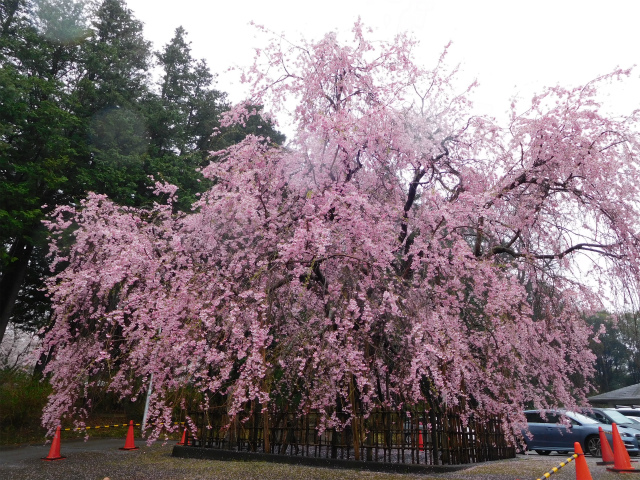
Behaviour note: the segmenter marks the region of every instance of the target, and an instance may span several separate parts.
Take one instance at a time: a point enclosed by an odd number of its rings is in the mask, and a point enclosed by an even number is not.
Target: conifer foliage
[[[225,124],[244,123],[255,105],[265,105],[278,116],[292,107],[297,133],[286,149],[275,145],[268,136],[252,135],[216,154],[220,160],[202,169],[212,185],[193,206],[193,212],[176,214],[172,206],[180,192],[170,184],[158,182],[155,190],[162,198],[151,211],[118,206],[103,195],[91,194],[79,208],[61,207],[48,225],[59,239],[72,227],[75,241],[70,250],[54,250],[55,260],[69,265],[49,283],[56,321],[44,345],[56,353],[48,367],[54,390],[44,416],[45,425],[54,429],[63,413],[78,418],[77,400],[98,378],[125,398],[141,398],[153,376],[150,414],[159,421],[170,419],[173,392],[186,385],[202,393],[204,406],[215,395],[225,395],[232,416],[255,400],[265,409],[284,398],[302,413],[314,408],[324,414],[324,426],[340,426],[336,411],[364,414],[376,407],[459,405],[467,414],[498,414],[511,426],[519,426],[525,402],[540,407],[571,406],[585,397],[595,358],[587,346],[594,334],[581,313],[600,307],[604,292],[634,294],[640,268],[637,113],[623,120],[604,117],[594,99],[600,83],[627,74],[619,70],[577,89],[552,88],[535,97],[527,109],[514,104],[508,126],[469,113],[469,92],[456,93],[444,53],[434,69],[421,68],[412,57],[413,40],[404,35],[389,43],[370,42],[359,23],[354,26],[352,42],[341,43],[333,33],[314,43],[291,46],[280,38],[258,53],[255,65],[243,75],[253,92],[248,102],[227,112]]]

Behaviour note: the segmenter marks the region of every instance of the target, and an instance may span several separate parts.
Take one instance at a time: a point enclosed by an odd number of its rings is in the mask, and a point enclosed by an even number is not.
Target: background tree
[[[85,191],[94,191],[106,193],[117,202],[125,204],[140,204],[148,197],[146,189],[148,172],[144,165],[148,163],[148,135],[142,107],[143,100],[150,95],[150,80],[149,70],[152,65],[151,43],[143,39],[143,24],[135,18],[122,0],[105,0],[98,8],[92,20],[92,37],[83,44],[81,64],[82,74],[76,89],[75,115],[84,120],[85,150],[82,155],[87,159],[77,179]]]
[[[594,331],[603,331],[597,341],[590,341],[590,348],[596,356],[594,382],[596,393],[604,393],[632,384],[629,365],[633,363],[630,347],[623,332],[625,328],[619,328],[619,324],[606,312],[600,312],[587,318],[587,322],[594,327]]]
[[[0,141],[0,305],[0,340],[3,335],[30,264],[30,259],[36,245],[46,237],[40,223],[48,207],[70,202],[76,192],[67,182],[75,170],[76,153],[78,138],[75,134],[78,120],[70,113],[70,93],[64,84],[75,75],[80,42],[86,35],[85,15],[81,4],[68,0],[46,0],[33,5],[29,2],[3,2],[2,64],[0,70],[3,87],[0,112],[1,134]]]
[[[640,383],[640,320],[638,312],[624,314],[620,316],[619,327],[622,340],[627,348],[628,354],[625,359],[628,370],[628,385]]]
[[[215,77],[204,60],[197,60],[192,57],[190,44],[187,40],[187,32],[179,26],[170,42],[156,54],[162,73],[158,87],[159,95],[150,97],[146,104],[151,142],[150,171],[162,172],[162,180],[174,184],[180,188],[179,208],[188,209],[196,199],[195,194],[203,192],[211,184],[197,171],[209,163],[210,153],[240,142],[248,134],[263,133],[270,136],[277,145],[284,143],[285,137],[274,129],[272,124],[255,114],[243,125],[221,127],[220,116],[230,108],[224,93],[212,88]]]

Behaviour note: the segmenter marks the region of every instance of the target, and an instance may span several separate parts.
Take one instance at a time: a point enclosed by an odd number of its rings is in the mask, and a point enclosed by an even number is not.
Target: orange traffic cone
[[[58,426],[51,445],[49,453],[47,457],[42,458],[42,460],[51,461],[67,458],[60,455],[60,444],[61,428],[62,427]]]
[[[610,445],[609,444],[605,434],[602,428],[603,427],[599,427],[599,435],[601,447],[601,451],[602,461],[595,464],[600,465],[614,465],[614,455]]]
[[[640,472],[640,470],[634,469],[631,465],[630,458],[623,441],[620,435],[616,424],[612,423],[612,428],[614,460],[614,467],[607,467],[607,470],[615,472]]]
[[[182,439],[181,440],[177,445],[187,445],[186,434],[187,430],[186,426],[183,431]]]
[[[574,447],[574,451],[578,456],[576,460],[576,480],[593,480],[589,470],[585,456],[583,451],[579,442],[575,442]]]
[[[125,446],[120,448],[120,450],[135,450],[139,448],[135,446],[134,439],[134,431],[133,420],[130,421],[130,422],[128,431],[125,443]]]

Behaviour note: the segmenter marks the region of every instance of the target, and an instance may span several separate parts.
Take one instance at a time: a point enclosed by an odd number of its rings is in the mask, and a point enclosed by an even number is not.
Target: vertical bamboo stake
[[[350,390],[349,394],[352,410],[352,427],[353,439],[355,461],[360,461],[360,449],[359,426],[359,420],[357,414],[355,394],[355,386],[353,380],[353,376],[351,376],[350,381]]]
[[[366,461],[373,461],[373,439],[376,433],[375,426],[375,418],[370,416],[369,419],[369,424],[370,426],[368,435],[365,434],[365,423],[364,418],[362,422],[363,434],[364,436],[363,443],[365,444],[366,454]]]
[[[263,423],[263,429],[264,451],[266,453],[271,453],[270,444],[270,433],[269,410],[268,400],[267,402],[263,407],[264,412],[263,413],[264,418]],[[266,377],[262,381],[262,385],[263,391],[269,393],[269,386]],[[261,352],[263,364],[266,365],[266,349],[262,346]],[[258,311],[258,318],[261,326],[263,326],[263,322],[262,311]]]
[[[437,421],[436,412],[431,404],[429,407],[429,415],[431,426],[431,431],[430,433],[431,437],[432,455],[431,464],[438,465],[440,457],[439,454],[439,438],[438,440],[439,429],[438,431],[439,426]]]
[[[270,444],[270,428],[268,404],[263,406],[263,429],[264,451],[266,453],[271,453]]]
[[[442,439],[442,464],[451,464],[450,452],[449,450],[450,446],[449,439],[450,430],[448,414],[449,412],[448,410],[444,410],[442,414],[442,428],[443,432]]]

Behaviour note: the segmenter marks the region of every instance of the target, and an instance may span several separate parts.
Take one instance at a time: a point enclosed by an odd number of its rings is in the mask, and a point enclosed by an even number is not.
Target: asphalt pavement
[[[237,462],[175,458],[170,455],[177,440],[170,441],[163,445],[162,440],[149,447],[143,439],[134,440],[140,450],[130,451],[118,450],[125,444],[125,439],[66,440],[62,438],[60,454],[68,458],[47,463],[41,459],[49,454],[50,444],[26,445],[14,448],[0,447],[0,480],[7,480],[113,480],[333,480],[337,479],[354,480],[394,480],[425,479],[506,480],[538,478],[566,459],[568,455],[553,454],[548,456],[534,454],[520,455],[515,459],[471,465],[464,471],[421,475],[381,473],[353,470],[344,470],[248,461]],[[588,466],[594,479],[603,480],[619,479],[619,474],[607,472],[605,467],[596,465],[597,458],[587,457]],[[576,480],[576,466],[573,462],[553,475],[558,480]]]
[[[15,447],[0,447],[0,467],[8,467],[14,465],[20,465],[27,461],[41,461],[42,457],[47,457],[51,447],[51,443],[45,444],[37,444],[23,445]],[[62,439],[60,450],[61,456],[68,457],[81,452],[104,452],[118,449],[124,446],[125,439],[109,439],[99,438],[97,439],[90,439],[86,441],[79,439],[68,440]],[[145,445],[144,439],[136,439],[135,442],[138,447]],[[165,447],[170,451],[175,441]]]

